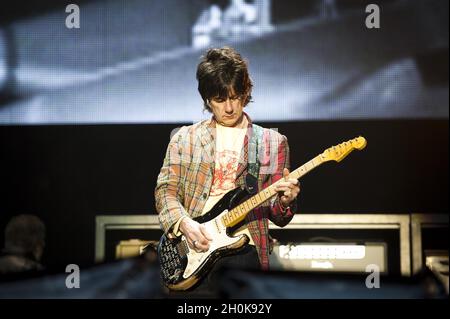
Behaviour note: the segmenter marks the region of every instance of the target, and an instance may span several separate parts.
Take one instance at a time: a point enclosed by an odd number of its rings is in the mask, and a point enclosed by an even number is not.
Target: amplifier
[[[328,271],[362,273],[366,273],[366,269],[370,264],[370,271],[374,271],[374,264],[379,273],[387,273],[387,248],[385,243],[366,243],[362,244],[346,243],[294,243],[282,244],[278,243],[274,245],[270,260],[271,269],[278,270]],[[157,241],[132,239],[120,241],[116,248],[116,259],[128,258],[140,255],[148,245],[157,245]]]
[[[380,243],[366,243],[362,244],[346,243],[301,243],[275,244],[270,259],[271,268],[277,270],[292,270],[315,271],[365,273],[368,266],[370,266],[370,271],[376,269],[381,273],[387,273],[387,247],[386,243]]]

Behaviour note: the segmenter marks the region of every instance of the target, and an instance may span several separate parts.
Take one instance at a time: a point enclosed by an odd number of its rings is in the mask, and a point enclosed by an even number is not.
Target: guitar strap
[[[252,124],[252,132],[250,140],[248,144],[248,165],[247,174],[245,178],[245,187],[247,191],[250,195],[255,195],[258,191],[258,180],[260,165],[258,154],[259,146],[259,141],[261,141],[263,136],[263,131],[262,127],[258,126],[259,125]]]

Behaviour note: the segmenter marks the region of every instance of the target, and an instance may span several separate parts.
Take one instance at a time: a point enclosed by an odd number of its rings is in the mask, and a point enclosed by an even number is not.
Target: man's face
[[[224,126],[230,127],[234,127],[240,124],[242,119],[245,97],[239,96],[235,94],[233,90],[231,90],[226,100],[217,97],[210,100],[209,105],[214,115],[216,121],[220,124]]]

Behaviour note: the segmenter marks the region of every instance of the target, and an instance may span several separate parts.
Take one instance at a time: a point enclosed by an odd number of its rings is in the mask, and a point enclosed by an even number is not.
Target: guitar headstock
[[[355,138],[331,147],[325,150],[321,155],[322,159],[325,161],[329,161],[333,160],[339,162],[342,160],[355,149],[360,150],[364,149],[367,144],[366,138],[360,136]]]

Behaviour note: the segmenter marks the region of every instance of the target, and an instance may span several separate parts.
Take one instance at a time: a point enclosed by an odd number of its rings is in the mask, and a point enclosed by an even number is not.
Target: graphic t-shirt
[[[244,115],[243,123],[237,127],[226,127],[216,123],[215,167],[212,185],[209,196],[206,202],[203,210],[203,214],[207,213],[226,193],[236,188],[236,179],[237,171],[247,129],[248,121]],[[251,245],[253,243],[252,239],[247,229],[244,229],[245,233],[249,236]],[[242,233],[240,230],[236,234]]]

